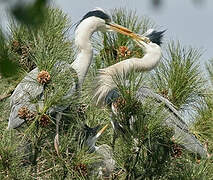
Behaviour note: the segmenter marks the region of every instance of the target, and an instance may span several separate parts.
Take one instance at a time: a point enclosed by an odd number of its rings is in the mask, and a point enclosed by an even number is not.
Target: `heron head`
[[[161,31],[157,31],[153,29],[149,29],[146,33],[143,34],[143,36],[148,38],[151,42],[156,44],[160,46],[162,44],[162,40],[164,33],[166,30]]]
[[[95,146],[96,142],[102,133],[104,132],[108,125],[106,125],[100,130],[99,131],[100,127],[99,125],[93,128],[92,128],[85,124],[83,128],[84,135],[84,139],[85,145],[87,145],[90,153],[91,152],[95,151]]]
[[[83,21],[87,21],[91,23],[92,25],[91,29],[92,27],[95,31],[110,32],[117,32],[125,35],[130,37],[134,39],[136,39],[140,38],[139,35],[138,35],[134,33],[130,30],[122,26],[112,22],[110,17],[104,10],[100,8],[97,8],[93,10],[88,12],[88,13],[84,15],[77,26],[83,22]]]

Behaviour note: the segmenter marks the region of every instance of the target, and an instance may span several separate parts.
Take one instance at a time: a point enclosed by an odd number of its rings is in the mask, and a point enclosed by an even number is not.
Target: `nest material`
[[[40,72],[39,73],[37,77],[37,81],[41,84],[47,84],[50,80],[51,77],[50,76],[49,72],[43,70]]]

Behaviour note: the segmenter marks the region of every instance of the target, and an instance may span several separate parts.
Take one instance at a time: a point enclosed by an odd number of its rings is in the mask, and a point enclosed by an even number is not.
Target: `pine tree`
[[[40,74],[38,81],[42,83],[47,83],[44,93],[44,107],[33,113],[25,106],[19,112],[21,117],[29,119],[24,127],[12,130],[5,130],[9,113],[9,101],[7,97],[0,99],[0,138],[0,179],[30,179],[34,178],[47,179],[103,179],[106,174],[111,179],[212,179],[213,170],[212,157],[213,150],[212,101],[212,85],[208,85],[208,80],[212,81],[212,61],[207,65],[208,79],[205,79],[200,69],[199,64],[201,53],[199,49],[184,46],[179,42],[170,42],[161,48],[166,50],[159,66],[153,72],[140,73],[132,72],[124,77],[114,77],[120,97],[114,103],[118,110],[118,115],[111,116],[111,108],[105,107],[100,109],[92,103],[91,82],[95,79],[98,69],[106,67],[133,56],[143,57],[144,53],[130,38],[116,34],[98,34],[93,41],[95,48],[94,62],[82,90],[81,98],[73,99],[70,108],[65,112],[60,124],[60,144],[54,144],[55,128],[56,121],[46,114],[47,110],[55,105],[67,103],[61,100],[69,88],[71,83],[68,77],[70,72],[59,73],[53,65],[59,60],[71,63],[75,57],[73,49],[73,41],[69,39],[67,32],[71,26],[70,19],[60,10],[46,7],[43,22],[38,26],[32,27],[14,20],[10,26],[11,34],[5,46],[8,57],[13,58],[15,63],[20,67],[19,72],[21,77],[17,79],[1,77],[0,95],[6,91],[10,92],[9,88],[13,88],[33,68],[38,67]],[[190,124],[190,130],[203,144],[207,149],[209,157],[203,158],[185,149],[173,136],[174,130],[163,123],[168,112],[163,103],[156,104],[153,100],[148,98],[144,101],[139,101],[136,94],[142,86],[149,87],[154,92],[159,94],[169,100],[185,119],[194,119]],[[124,9],[115,9],[111,11],[112,21],[130,29],[136,33],[141,34],[150,28],[158,28],[148,17],[138,17],[136,12]],[[103,150],[99,152],[90,152],[85,144],[86,128],[98,126],[103,127],[110,123],[111,117],[123,126],[121,131],[115,133],[110,124],[96,144]],[[110,163],[105,163],[107,157]],[[106,165],[112,165],[111,169]],[[129,121],[133,117],[134,121]]]

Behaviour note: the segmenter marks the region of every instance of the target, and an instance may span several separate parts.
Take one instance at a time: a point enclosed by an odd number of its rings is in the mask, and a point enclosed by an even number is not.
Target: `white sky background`
[[[108,12],[110,9],[123,7],[129,9],[136,10],[138,15],[142,16],[145,15],[149,17],[159,26],[161,30],[167,29],[166,34],[166,40],[179,40],[182,45],[189,45],[193,47],[202,48],[204,49],[204,53],[201,58],[203,62],[213,57],[213,0],[200,0],[201,1],[199,4],[199,0],[194,0],[198,3],[192,3],[193,0],[166,0],[162,0],[162,5],[158,8],[153,7],[151,0],[54,0],[56,6],[61,8],[67,13],[71,16],[72,22],[76,22],[81,19],[84,14],[96,7],[100,7]]]
[[[80,20],[84,14],[96,7],[100,7],[108,11],[114,8],[118,8],[122,7],[133,10],[136,10],[138,15],[141,16],[145,15],[149,17],[159,26],[161,30],[167,29],[166,34],[166,40],[179,40],[182,45],[188,45],[199,48],[203,48],[204,52],[203,56],[201,58],[202,62],[206,61],[213,57],[213,44],[212,46],[213,38],[213,0],[162,0],[162,5],[157,8],[152,6],[151,0],[53,0],[54,4],[61,9],[71,17],[73,23],[74,23]],[[7,19],[5,13],[6,6],[1,1],[0,8],[1,24],[6,30],[7,23]],[[192,1],[196,1],[198,3],[192,3]]]

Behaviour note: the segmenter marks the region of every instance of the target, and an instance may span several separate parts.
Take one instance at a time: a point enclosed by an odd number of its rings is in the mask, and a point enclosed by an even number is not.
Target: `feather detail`
[[[96,85],[95,90],[94,99],[97,105],[103,106],[105,101],[105,99],[108,94],[112,89],[116,88],[116,85],[112,77],[113,75],[112,73],[107,70],[109,69],[101,69],[100,68],[99,73],[95,80]]]
[[[150,45],[147,45],[146,49],[147,53],[141,58],[130,58],[115,64],[104,69],[100,69],[98,73],[97,77],[95,80],[95,90],[94,99],[96,103],[96,105],[101,105],[101,106],[105,105],[105,101],[107,96],[109,92],[117,87],[116,82],[116,78],[119,77],[124,78],[129,72],[133,71],[137,72],[148,71],[152,70],[158,63],[161,58],[161,48],[156,44],[150,43]]]

